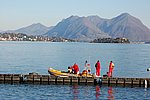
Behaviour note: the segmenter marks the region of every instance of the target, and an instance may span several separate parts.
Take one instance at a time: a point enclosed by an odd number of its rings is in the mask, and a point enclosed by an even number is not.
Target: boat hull
[[[93,77],[93,75],[91,74],[82,73],[80,74],[76,74],[65,72],[61,72],[63,71],[56,70],[52,68],[49,68],[48,70],[49,74],[54,76],[61,77]]]

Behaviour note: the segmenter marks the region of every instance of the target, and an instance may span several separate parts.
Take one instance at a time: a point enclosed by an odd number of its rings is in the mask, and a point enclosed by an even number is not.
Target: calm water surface
[[[117,99],[115,100],[137,100],[150,99],[150,91],[149,89],[137,88],[131,88],[125,87],[127,88],[119,87],[108,87],[90,86],[80,86],[58,85],[10,85],[4,84],[6,85],[0,84],[0,89],[1,87],[0,94],[0,98],[4,100],[43,100],[100,100],[98,99],[102,100],[106,99],[111,100]]]
[[[37,72],[40,74],[48,74],[47,71],[48,67],[52,67],[56,69],[67,71],[67,67],[72,65],[77,62],[80,68],[80,73],[84,68],[84,63],[86,59],[90,62],[92,69],[92,73],[96,72],[94,66],[97,60],[100,60],[102,69],[101,71],[101,75],[106,74],[110,60],[114,61],[115,67],[113,75],[116,77],[150,77],[150,72],[145,71],[150,65],[150,44],[103,44],[81,43],[61,43],[39,42],[0,42],[0,73],[12,73],[27,74],[31,72]],[[73,99],[78,100],[85,99],[89,100],[94,99],[114,99],[112,98],[119,99],[150,99],[150,90],[142,88],[129,88],[115,87],[83,86],[79,86],[57,85],[8,85],[0,84],[0,98],[7,99],[34,99],[32,100],[39,99]]]

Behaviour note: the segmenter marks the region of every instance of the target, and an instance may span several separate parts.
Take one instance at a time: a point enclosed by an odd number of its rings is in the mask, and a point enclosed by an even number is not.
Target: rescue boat
[[[94,77],[94,75],[92,74],[86,74],[88,73],[84,70],[82,73],[78,74],[71,73],[58,70],[51,68],[49,68],[48,71],[50,75],[60,77]]]

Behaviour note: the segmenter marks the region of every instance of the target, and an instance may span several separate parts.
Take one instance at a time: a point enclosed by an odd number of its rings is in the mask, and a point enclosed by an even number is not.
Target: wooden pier
[[[111,77],[113,78],[105,77],[100,78],[84,77],[58,77],[47,75],[39,75],[35,73],[29,73],[28,75],[16,74],[0,74],[0,83],[3,84],[41,84],[45,85],[44,84],[48,85],[53,84],[72,85],[76,84],[79,85],[95,85],[110,86],[114,86],[131,87],[150,87],[150,78],[125,78]]]

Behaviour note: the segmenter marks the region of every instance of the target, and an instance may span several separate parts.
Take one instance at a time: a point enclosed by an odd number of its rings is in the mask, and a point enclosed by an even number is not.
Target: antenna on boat
[[[90,62],[90,55],[89,57],[89,64]]]

